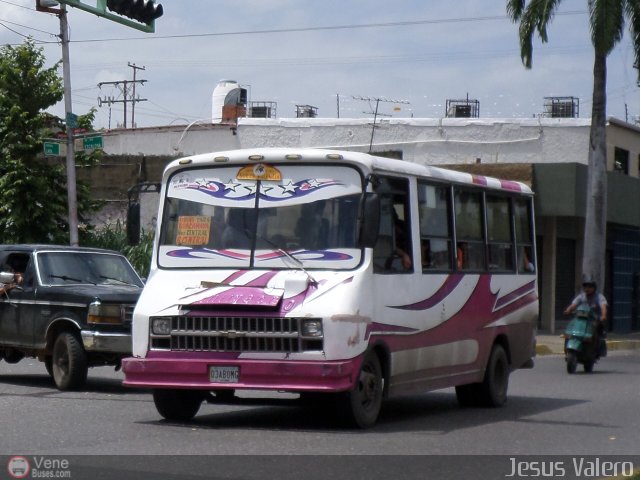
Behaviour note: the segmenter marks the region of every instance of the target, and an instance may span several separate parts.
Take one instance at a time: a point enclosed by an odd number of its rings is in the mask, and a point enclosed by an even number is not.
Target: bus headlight
[[[102,304],[98,299],[89,304],[87,322],[94,324],[123,324],[123,313],[120,305],[108,305]]]
[[[318,338],[323,336],[323,332],[322,319],[312,318],[308,319],[303,319],[301,327],[301,336],[306,337],[313,337]]]
[[[154,318],[151,325],[152,327],[152,333],[155,335],[169,335],[171,332],[171,318]]]

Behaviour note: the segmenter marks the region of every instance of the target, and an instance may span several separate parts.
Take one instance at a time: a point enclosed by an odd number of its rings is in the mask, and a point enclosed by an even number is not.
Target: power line
[[[29,37],[28,35],[25,35],[9,27],[0,21],[0,26],[1,26],[14,33],[26,39],[30,38]]]
[[[49,35],[57,38],[57,34],[42,30],[32,27],[24,25],[4,19],[0,19],[0,22],[4,24],[9,24],[17,26],[35,31]]]
[[[438,24],[479,22],[501,20],[506,20],[510,18],[501,14],[496,16],[466,17],[457,17],[444,19],[389,22],[374,23],[366,24],[354,24],[326,26],[289,28],[220,32],[214,32],[195,34],[165,35],[157,35],[142,37],[120,37],[97,39],[74,40],[72,43],[90,43],[143,40],[176,39],[228,36],[257,35],[288,33],[296,33],[322,31],[351,30],[369,28],[382,28]],[[569,11],[557,13],[556,16],[582,15],[589,13],[585,11]]]
[[[126,80],[106,82],[101,82],[97,84],[100,89],[103,85],[110,85],[120,89],[123,95],[123,99],[116,99],[113,97],[98,98],[98,102],[100,107],[104,104],[108,105],[110,109],[112,104],[123,103],[124,111],[124,121],[123,126],[127,129],[127,103],[132,103],[132,117],[131,124],[132,128],[135,128],[135,103],[145,101],[147,101],[147,99],[136,98],[135,88],[137,84],[144,84],[147,80],[136,79],[136,74],[137,70],[145,70],[145,67],[139,67],[134,64],[128,63],[128,66],[134,69],[133,80]],[[133,93],[129,96],[129,86],[132,86]]]
[[[471,61],[483,61],[496,58],[510,58],[517,54],[517,47],[511,50],[497,51],[493,49],[484,51],[458,51],[436,52],[414,55],[376,55],[333,57],[308,57],[264,58],[241,58],[208,60],[179,58],[173,59],[166,57],[160,61],[146,59],[145,63],[150,66],[165,68],[177,68],[181,69],[192,66],[203,67],[261,67],[273,65],[280,67],[310,65],[308,66],[329,65],[385,63],[430,62],[450,63],[462,60]],[[568,54],[591,50],[590,45],[581,45],[562,47],[555,47],[551,46],[544,48],[548,54]],[[116,67],[119,63],[93,63],[76,66],[76,71]]]
[[[1,3],[3,3],[17,7],[18,7],[33,11],[36,11],[36,9],[22,5],[7,1],[8,0],[0,0]]]

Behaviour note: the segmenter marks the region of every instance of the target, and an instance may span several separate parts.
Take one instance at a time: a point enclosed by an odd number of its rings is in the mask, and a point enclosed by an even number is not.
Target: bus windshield
[[[362,252],[357,243],[358,212],[362,189],[362,181],[359,172],[351,167],[337,166],[287,166],[277,166],[281,178],[277,180],[238,179],[241,169],[237,167],[210,168],[180,172],[172,177],[168,186],[164,206],[160,237],[159,266],[167,268],[292,268],[353,269],[360,263]]]

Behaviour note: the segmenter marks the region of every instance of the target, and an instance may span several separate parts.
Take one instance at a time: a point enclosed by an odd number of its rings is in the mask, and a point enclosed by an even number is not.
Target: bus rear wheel
[[[501,345],[495,344],[492,349],[484,376],[483,382],[471,384],[456,386],[456,394],[459,404],[464,407],[474,406],[495,407],[500,407],[506,403],[510,370],[508,358],[504,349]]]
[[[373,352],[369,352],[364,358],[355,387],[352,391],[348,392],[346,399],[350,423],[359,428],[369,428],[375,424],[379,415],[381,409],[384,385],[384,381],[380,361],[377,355]]]
[[[193,419],[199,410],[204,399],[204,395],[201,391],[193,390],[157,389],[153,391],[153,397],[154,403],[158,412],[163,418],[173,421],[188,421]]]

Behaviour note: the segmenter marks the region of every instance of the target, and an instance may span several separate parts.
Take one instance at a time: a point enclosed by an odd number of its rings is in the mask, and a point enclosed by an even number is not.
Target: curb
[[[617,351],[633,351],[640,350],[640,340],[607,340],[607,349],[610,351],[614,350]],[[564,354],[563,342],[559,342],[558,345],[549,346],[551,345],[538,343],[536,346],[536,355],[544,356],[545,355],[559,355]]]
[[[640,350],[640,341],[636,340],[607,340],[607,348],[610,350]]]
[[[539,345],[536,345],[536,355],[550,355],[556,353],[549,346],[541,344],[537,344]]]

